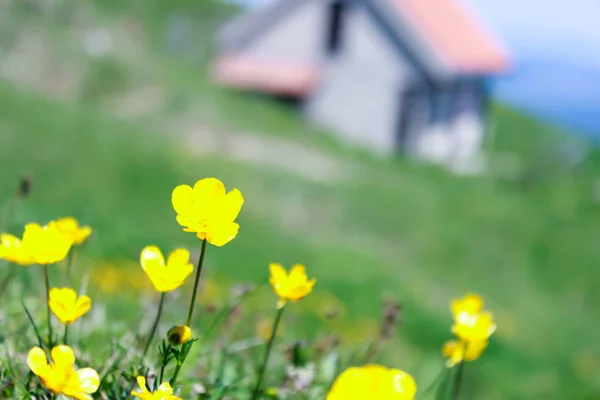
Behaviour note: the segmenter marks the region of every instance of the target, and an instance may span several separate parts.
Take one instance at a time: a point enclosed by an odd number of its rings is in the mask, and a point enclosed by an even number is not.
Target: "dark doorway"
[[[344,17],[346,6],[346,2],[342,0],[335,0],[330,3],[329,10],[329,17],[327,23],[328,31],[327,29],[326,50],[328,54],[334,54],[339,51],[343,38],[343,33]]]
[[[397,148],[400,152],[405,153],[410,152],[411,145],[417,137],[427,125],[430,117],[428,102],[428,92],[424,84],[415,84],[403,89],[399,97],[398,124],[397,122],[396,138]]]

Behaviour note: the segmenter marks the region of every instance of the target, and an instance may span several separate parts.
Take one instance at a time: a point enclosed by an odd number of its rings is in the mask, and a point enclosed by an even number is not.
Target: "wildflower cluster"
[[[230,305],[201,336],[198,319],[194,320],[207,246],[223,247],[237,237],[240,227],[236,220],[245,201],[237,188],[227,192],[222,182],[214,177],[198,180],[193,187],[186,185],[177,186],[172,193],[172,205],[176,214],[175,219],[185,232],[192,232],[200,241],[201,250],[195,267],[188,249],[176,248],[166,255],[157,246],[149,245],[140,250],[139,263],[154,291],[157,311],[151,315],[151,326],[142,337],[134,355],[127,359],[120,351],[98,370],[85,365],[96,361],[76,362],[76,349],[69,347],[69,328],[91,310],[93,302],[90,297],[69,287],[72,279],[71,273],[75,251],[93,234],[90,227],[82,226],[72,217],[57,219],[43,226],[35,223],[26,224],[21,238],[6,233],[0,234],[0,258],[11,264],[12,271],[19,266],[38,265],[43,269],[45,288],[43,302],[47,312],[47,334],[41,334],[30,312],[24,308],[38,338],[38,345],[31,347],[25,361],[42,386],[37,386],[28,379],[25,388],[30,397],[35,393],[47,398],[43,393],[75,399],[90,399],[96,393],[104,398],[126,399],[132,396],[145,400],[177,400],[193,389],[177,383],[189,359],[203,357],[192,351],[196,343],[216,334],[218,323],[226,324],[235,318],[243,298],[252,292],[252,288],[238,288]],[[290,363],[285,371],[288,392],[268,385],[269,368],[285,310],[310,295],[317,281],[309,276],[304,265],[296,263],[288,270],[279,263],[269,263],[269,282],[276,297],[272,304],[273,318],[264,319],[259,331],[259,344],[264,346],[254,372],[244,372],[240,381],[225,384],[221,375],[207,387],[198,384],[194,390],[204,398],[258,399],[271,398],[285,398],[286,393],[307,392],[316,378],[316,368],[304,351],[304,347],[299,341],[286,352]],[[417,392],[416,380],[407,372],[373,363],[381,349],[394,334],[395,326],[401,318],[402,307],[399,303],[391,301],[386,304],[378,334],[361,361],[354,357],[343,370],[335,368],[323,386],[327,388],[316,395],[327,400],[413,400]],[[483,311],[483,300],[477,295],[470,294],[462,299],[452,301],[451,308],[454,319],[452,331],[458,339],[447,342],[442,349],[449,367],[462,366],[465,361],[472,361],[480,357],[496,327],[491,313]],[[155,337],[166,307],[168,294],[181,288],[193,274],[193,289],[189,295],[187,311],[174,306],[168,313],[181,321],[171,328],[158,344],[158,358],[153,363],[151,350],[156,343]],[[52,287],[48,267],[64,261],[68,264],[63,279],[67,286]],[[320,344],[322,356],[340,341],[333,336]],[[52,314],[61,324],[64,331],[60,339],[53,331]],[[335,319],[337,311],[328,309],[325,320]],[[223,397],[228,390],[243,394],[239,397]],[[225,359],[235,352],[232,347],[220,356]],[[236,346],[245,349],[254,345],[242,344]],[[458,381],[455,386],[456,396],[460,385]]]

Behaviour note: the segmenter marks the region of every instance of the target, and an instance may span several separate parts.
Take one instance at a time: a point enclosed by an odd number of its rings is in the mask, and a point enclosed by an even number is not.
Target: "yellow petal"
[[[54,365],[54,369],[59,371],[68,375],[68,373],[73,371],[75,361],[75,357],[73,351],[69,346],[63,345],[58,345],[53,348],[51,352],[52,360]]]
[[[180,185],[175,188],[172,193],[172,203],[175,210],[177,214],[184,215],[189,215],[195,212],[194,208],[193,199],[193,190],[190,186],[186,185]]]
[[[40,376],[44,376],[48,372],[49,368],[47,358],[45,352],[39,347],[33,347],[28,354],[27,363],[30,369],[35,375]]]
[[[91,298],[85,295],[78,298],[75,304],[74,319],[75,320],[76,320],[85,314],[91,309],[92,303]]]
[[[170,268],[175,266],[175,267],[184,265],[189,264],[190,255],[189,251],[185,249],[180,248],[171,252],[167,260],[167,266]]]
[[[75,303],[77,295],[73,289],[69,288],[52,288],[49,293],[50,300],[54,298],[62,303]]]
[[[25,228],[23,236],[23,240],[24,240],[29,236],[39,234],[43,231],[43,229],[39,224],[35,223],[30,223],[25,226]]]
[[[232,223],[228,223],[216,224],[211,227],[210,231],[206,232],[206,240],[211,244],[219,247],[225,245],[236,237],[240,226],[236,223],[230,222]],[[200,235],[197,236],[200,237]]]
[[[417,386],[415,381],[413,377],[405,372],[397,369],[393,369],[388,372],[391,376],[391,379],[393,387],[394,398],[405,399],[413,399],[415,395],[417,390]]]
[[[91,235],[92,231],[91,227],[87,226],[81,228],[77,231],[76,236],[74,240],[74,244],[80,244],[87,240]]]
[[[157,275],[162,275],[165,264],[164,258],[161,251],[155,246],[146,246],[142,251],[140,255],[140,262],[143,269],[150,278],[151,280],[156,279]]]
[[[160,385],[154,394],[159,394],[163,396],[171,395],[173,392],[173,390],[169,382],[165,382],[161,384]]]
[[[76,219],[72,217],[63,217],[65,218],[61,218],[54,221],[58,227],[60,229],[66,231],[73,231],[78,229],[79,225]]]
[[[298,282],[306,282],[308,278],[305,269],[304,265],[299,264],[295,264],[290,271],[289,276],[290,281],[295,283]]]
[[[137,376],[136,380],[140,389],[140,390],[131,392],[132,395],[143,399],[151,399],[152,397],[147,389],[146,384],[146,378],[143,376]]]
[[[240,213],[244,200],[241,193],[238,189],[234,189],[226,194],[223,202],[221,211],[222,217],[224,221],[234,221]]]
[[[25,249],[31,256],[34,261],[39,264],[53,264],[62,261],[68,253],[72,244],[72,240],[68,237],[60,232],[55,222],[51,222],[46,226],[42,227],[37,224],[30,224],[26,225],[22,243]]]
[[[68,324],[74,321],[73,313],[74,313],[76,301],[76,295],[75,291],[69,288],[64,288],[60,289],[56,288],[52,288],[49,293],[49,306],[52,311],[63,324]]]
[[[476,294],[469,293],[461,299],[455,299],[451,301],[451,310],[454,318],[458,318],[461,313],[474,314],[481,312],[484,303],[482,297]]]
[[[100,379],[98,374],[93,368],[85,368],[76,370],[74,374],[70,376],[66,386],[62,392],[67,396],[78,398],[86,398],[86,395],[97,391],[100,383]]]
[[[0,234],[0,245],[7,248],[20,246],[21,242],[21,240],[17,237],[13,235],[7,233],[4,233]]]
[[[457,319],[452,327],[452,332],[462,340],[468,342],[486,341],[496,329],[496,326],[493,320],[493,315],[487,311],[479,314],[462,314],[459,319]]]
[[[287,282],[288,277],[287,272],[281,264],[277,263],[272,263],[269,265],[270,275],[270,281],[273,286],[281,284],[284,282]]]
[[[165,263],[163,255],[160,249],[156,246],[146,246],[142,251],[140,255],[140,263],[145,270],[146,266],[157,265],[163,267]]]
[[[206,178],[200,180],[195,183],[193,190],[193,194],[194,202],[196,206],[203,207],[216,201],[221,201],[225,196],[225,188],[222,182],[215,178]]]
[[[451,367],[461,362],[462,360],[467,361],[473,361],[479,358],[489,343],[487,341],[475,342],[464,342],[453,340],[445,343],[442,350],[442,354],[447,358],[446,366]]]

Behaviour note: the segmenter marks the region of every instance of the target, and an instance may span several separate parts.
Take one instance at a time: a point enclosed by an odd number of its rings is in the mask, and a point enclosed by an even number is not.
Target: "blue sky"
[[[507,46],[515,61],[515,70],[510,74],[493,80],[495,92],[501,100],[552,122],[569,127],[600,139],[600,0],[460,0],[469,5]],[[229,0],[254,6],[274,0]]]
[[[509,47],[515,60],[516,70],[508,76],[497,79],[495,85],[498,96],[506,101],[547,119],[585,132],[596,137],[600,137],[600,0],[463,0],[477,12]]]

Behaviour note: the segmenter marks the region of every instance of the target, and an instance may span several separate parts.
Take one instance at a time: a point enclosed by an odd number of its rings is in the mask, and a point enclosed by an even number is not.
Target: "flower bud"
[[[192,333],[191,329],[187,326],[174,326],[169,330],[167,334],[167,338],[168,342],[172,345],[181,345],[186,343],[192,338]]]
[[[25,198],[30,194],[32,182],[31,178],[27,175],[25,175],[19,180],[18,196],[22,198]]]

